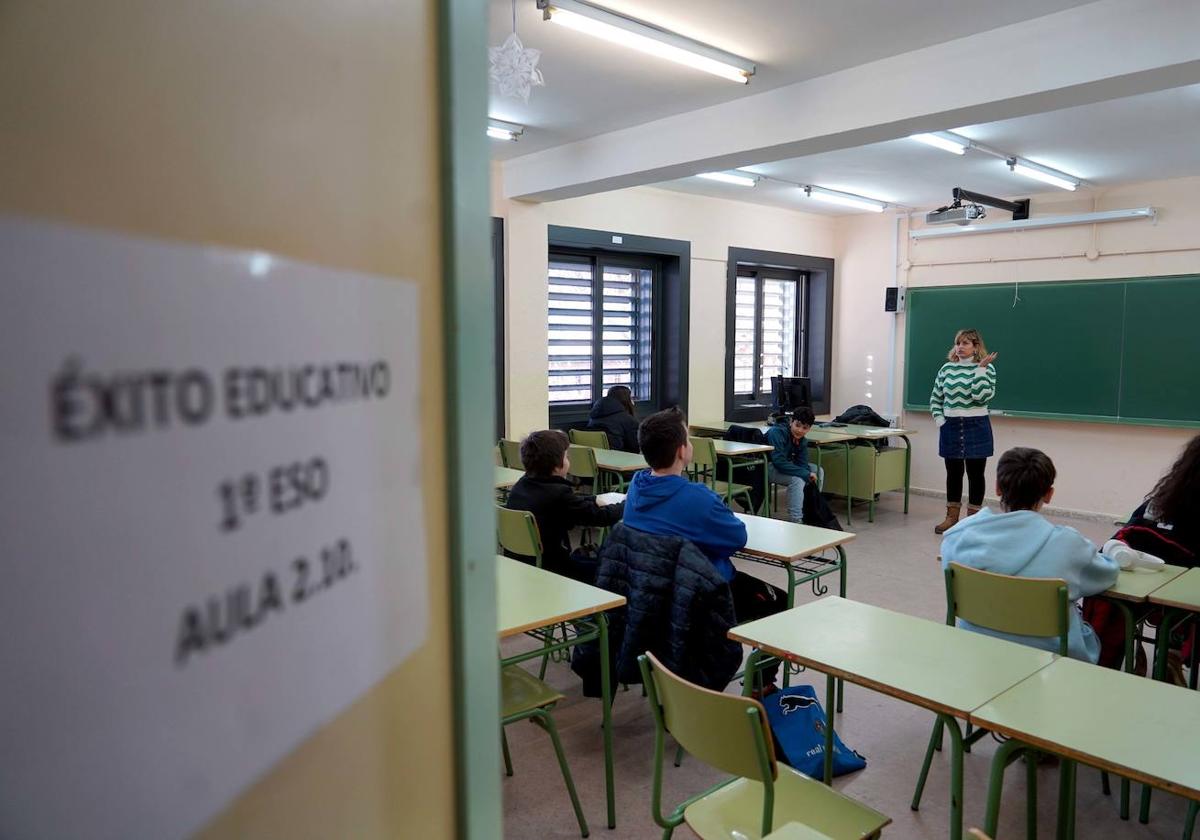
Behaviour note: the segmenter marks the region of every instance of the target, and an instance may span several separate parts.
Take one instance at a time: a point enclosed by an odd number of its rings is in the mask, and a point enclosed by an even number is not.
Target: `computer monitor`
[[[809,377],[793,377],[771,376],[773,407],[779,411],[790,412],[797,408],[805,406],[811,406],[811,385]]]

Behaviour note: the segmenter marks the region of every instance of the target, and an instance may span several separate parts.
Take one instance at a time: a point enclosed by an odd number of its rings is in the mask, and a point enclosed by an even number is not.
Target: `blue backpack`
[[[798,771],[819,780],[824,779],[824,755],[826,716],[811,685],[787,687],[762,699],[776,744],[778,758]],[[833,775],[839,776],[862,769],[866,766],[866,758],[845,745],[835,732],[833,740],[834,746]]]

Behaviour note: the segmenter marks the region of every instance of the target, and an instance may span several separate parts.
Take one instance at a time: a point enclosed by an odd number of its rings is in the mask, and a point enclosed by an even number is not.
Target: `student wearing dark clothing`
[[[520,443],[520,455],[526,472],[509,491],[506,508],[533,512],[543,544],[543,569],[591,583],[595,567],[573,559],[569,536],[570,528],[583,526],[608,527],[621,520],[625,503],[600,504],[595,496],[576,493],[569,477],[568,437],[558,430],[532,432]]]
[[[630,389],[623,385],[614,385],[608,390],[607,394],[594,404],[589,416],[587,429],[606,432],[611,448],[634,453],[639,452],[638,437],[638,422],[635,417],[634,406]]]
[[[624,519],[626,527],[652,534],[683,537],[693,543],[709,560],[730,586],[737,622],[742,623],[779,612],[786,608],[786,594],[778,588],[735,569],[730,559],[732,554],[746,545],[747,529],[719,496],[703,483],[691,482],[682,476],[693,455],[686,419],[677,407],[648,416],[639,427],[639,440],[642,453],[651,468],[635,474],[627,494]],[[763,673],[764,684],[771,685],[778,666]]]
[[[1200,434],[1189,442],[1175,462],[1129,519],[1129,523],[1115,536],[1137,549],[1158,556],[1170,564],[1191,567],[1200,566]]]

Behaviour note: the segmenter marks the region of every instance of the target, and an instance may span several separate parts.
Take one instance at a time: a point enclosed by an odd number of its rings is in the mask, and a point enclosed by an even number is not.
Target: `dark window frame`
[[[817,414],[829,414],[831,402],[831,372],[835,263],[833,259],[753,249],[729,247],[727,264],[725,388],[725,419],[734,422],[750,422],[765,419],[770,412],[770,395],[756,401],[769,403],[761,407],[743,406],[734,391],[734,357],[736,322],[736,286],[739,269],[750,269],[770,273],[775,269],[804,276],[797,302],[797,369],[800,375],[807,375],[811,382],[813,410]],[[761,322],[760,316],[761,294],[756,300],[755,337],[755,388],[759,387],[757,373],[760,362]]]
[[[505,306],[504,219],[492,216],[491,222],[495,307],[495,379],[496,383],[495,428],[497,440],[505,438],[506,429],[505,372]]]
[[[637,407],[639,415],[674,405],[686,407],[688,394],[688,365],[690,313],[690,242],[616,232],[547,225],[548,252],[605,253],[616,259],[622,256],[650,256],[658,259],[659,271],[655,278],[652,304],[654,344],[652,368],[652,395],[650,400],[638,403]],[[591,404],[571,403],[567,404],[549,404],[549,421],[552,428],[572,428],[585,426]]]

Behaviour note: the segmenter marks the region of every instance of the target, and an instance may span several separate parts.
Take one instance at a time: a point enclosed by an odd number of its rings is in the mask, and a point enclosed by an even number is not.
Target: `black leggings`
[[[968,504],[975,507],[982,506],[985,493],[984,472],[987,458],[961,459],[953,459],[945,458],[946,472],[947,501],[952,504],[961,504],[964,465],[968,481]]]

